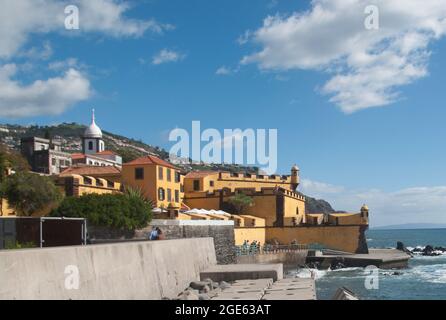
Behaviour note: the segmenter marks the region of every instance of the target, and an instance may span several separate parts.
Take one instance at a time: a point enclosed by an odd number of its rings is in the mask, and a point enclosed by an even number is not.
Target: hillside
[[[20,149],[20,139],[23,137],[35,136],[40,137],[50,137],[61,142],[63,150],[70,153],[81,152],[81,137],[86,127],[76,123],[63,123],[55,126],[25,126],[6,124],[0,125],[0,142],[17,151]],[[123,162],[127,162],[141,156],[149,154],[154,155],[166,160],[169,156],[167,151],[157,146],[153,146],[140,141],[111,133],[103,130],[103,138],[107,149],[115,152],[123,157]],[[226,164],[208,164],[204,163],[198,164],[177,164],[183,171],[188,172],[194,170],[206,170],[236,172],[245,172],[254,174],[258,173],[258,168]],[[329,213],[335,211],[327,201],[307,197],[306,211],[309,213]]]
[[[33,136],[42,137],[50,137],[61,142],[63,150],[70,153],[81,152],[81,137],[86,127],[76,123],[63,123],[55,126],[25,126],[5,124],[0,125],[0,141],[12,149],[19,150],[20,146],[20,139],[23,137]],[[111,133],[103,130],[103,138],[107,149],[115,152],[123,157],[123,162],[127,162],[144,155],[151,154],[166,160],[169,155],[167,151],[157,146],[153,146],[140,141]],[[220,170],[232,172],[246,172],[254,174],[258,172],[258,167],[248,167],[236,165],[212,164],[207,164],[203,163],[197,164],[189,164],[185,163],[176,165],[185,171],[198,170]]]

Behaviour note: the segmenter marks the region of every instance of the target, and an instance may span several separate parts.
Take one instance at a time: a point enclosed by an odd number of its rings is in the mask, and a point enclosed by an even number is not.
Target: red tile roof
[[[174,169],[179,169],[167,161],[166,161],[154,156],[149,155],[147,156],[141,157],[129,162],[124,164],[125,165],[157,165],[166,167]]]
[[[220,172],[216,171],[194,171],[189,173],[184,177],[187,178],[192,178],[196,179],[205,177],[211,175],[217,174]]]
[[[103,150],[105,151],[98,152],[95,154],[102,155],[116,155],[116,153],[110,150]]]
[[[86,157],[85,154],[81,153],[73,153],[72,155],[71,153],[71,158],[75,160],[80,159],[84,159]]]
[[[96,175],[120,175],[121,173],[121,169],[117,167],[113,166],[103,166],[81,165],[76,165],[68,168],[61,172],[59,176],[67,176],[72,174],[83,175],[95,176]]]

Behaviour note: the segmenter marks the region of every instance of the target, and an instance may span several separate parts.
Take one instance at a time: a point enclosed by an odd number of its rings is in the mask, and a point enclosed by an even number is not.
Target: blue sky
[[[175,127],[190,129],[192,120],[200,120],[202,128],[266,128],[278,129],[278,164],[280,173],[287,173],[295,162],[301,167],[302,190],[312,195],[329,199],[338,209],[357,210],[364,201],[377,211],[376,225],[406,222],[445,222],[446,172],[443,168],[446,151],[442,144],[446,135],[445,83],[446,59],[445,25],[438,22],[445,18],[446,12],[438,9],[438,2],[411,0],[414,12],[400,11],[379,1],[375,1],[380,9],[382,33],[373,34],[378,40],[364,40],[370,35],[364,31],[350,35],[346,28],[365,28],[355,23],[365,18],[363,12],[344,8],[338,0],[328,4],[326,0],[308,1],[269,0],[243,1],[163,0],[133,1],[129,7],[118,1],[98,0],[96,4],[107,4],[111,11],[104,12],[84,1],[70,1],[80,6],[80,30],[64,31],[59,1],[37,0],[50,10],[34,10],[35,18],[10,20],[5,16],[22,11],[25,16],[35,3],[24,0],[20,9],[15,1],[2,0],[5,9],[0,21],[8,26],[0,35],[6,41],[0,47],[0,84],[17,85],[10,92],[0,89],[0,123],[49,124],[64,122],[88,123],[92,106],[96,109],[97,122],[103,129],[170,149],[167,133]],[[72,75],[79,81],[69,92],[61,91],[55,98],[50,94],[60,90],[49,79],[69,80],[66,75],[69,69],[79,72]],[[50,88],[44,98],[25,90],[40,79]],[[315,15],[317,7],[340,17],[327,36],[328,17]],[[363,59],[363,52],[374,52],[377,63]],[[102,27],[99,20],[110,12],[110,26]],[[427,17],[439,25],[431,30],[422,23]],[[402,17],[399,26],[385,25]],[[350,0],[361,9],[365,1]],[[358,34],[362,37],[350,48],[351,42]],[[40,20],[53,18],[49,14],[57,15],[53,23]],[[155,59],[164,50],[164,59]],[[345,77],[346,85],[335,76]],[[267,54],[256,56],[266,48]],[[138,25],[149,20],[151,25]],[[387,79],[380,77],[388,71]],[[404,46],[397,43],[404,38]]]

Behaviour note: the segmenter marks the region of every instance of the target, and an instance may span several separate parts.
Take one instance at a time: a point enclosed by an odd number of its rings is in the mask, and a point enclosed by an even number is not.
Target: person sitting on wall
[[[157,229],[159,228],[152,227],[152,231],[151,231],[149,236],[149,240],[157,240],[158,238],[158,233]]]

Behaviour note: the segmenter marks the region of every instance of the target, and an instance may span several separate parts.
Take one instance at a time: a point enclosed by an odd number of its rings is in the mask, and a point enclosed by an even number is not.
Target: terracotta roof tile
[[[73,153],[72,155],[71,153],[71,158],[76,160],[79,159],[84,159],[86,157],[85,154],[81,153]]]
[[[116,153],[110,150],[103,150],[105,151],[98,152],[95,154],[102,155],[116,155]]]
[[[179,169],[167,161],[166,161],[154,156],[149,155],[147,156],[141,157],[129,162],[124,164],[125,165],[148,165],[146,164],[158,165],[174,169]]]
[[[61,172],[59,176],[67,176],[72,174],[83,175],[118,175],[122,174],[120,168],[113,166],[101,166],[81,165],[76,165],[66,169],[62,172]]]

